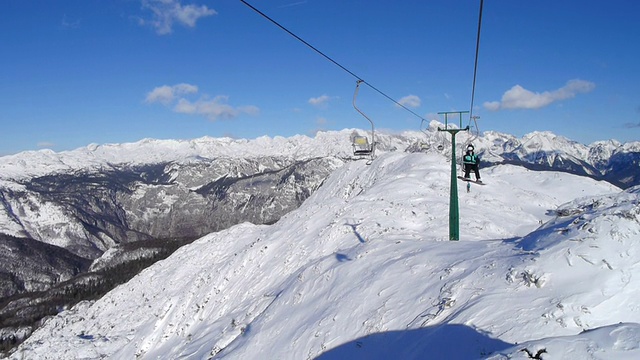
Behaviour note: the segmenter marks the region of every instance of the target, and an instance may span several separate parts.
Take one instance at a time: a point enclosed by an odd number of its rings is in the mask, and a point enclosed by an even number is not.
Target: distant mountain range
[[[549,132],[534,132],[526,135],[520,139],[500,133],[486,132],[478,141],[483,160],[489,165],[504,163],[509,163],[537,170],[545,170],[562,171],[606,181],[622,188],[626,188],[640,184],[640,142],[632,142],[623,144],[613,140],[595,142],[587,146]]]

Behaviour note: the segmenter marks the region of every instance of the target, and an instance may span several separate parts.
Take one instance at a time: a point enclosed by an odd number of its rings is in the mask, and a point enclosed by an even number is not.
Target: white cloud
[[[331,98],[327,95],[321,95],[321,96],[314,98],[310,98],[308,101],[309,104],[316,106],[326,106],[328,102]]]
[[[549,105],[554,102],[574,97],[579,93],[586,93],[591,91],[595,88],[595,84],[591,82],[577,79],[567,81],[566,85],[556,90],[539,93],[535,93],[526,89],[519,85],[514,86],[503,94],[501,101],[486,102],[483,104],[485,108],[492,111],[496,111],[500,109],[538,109]]]
[[[194,102],[188,100],[183,98],[179,99],[174,109],[175,112],[179,113],[195,115],[202,115],[213,121],[220,119],[231,119],[236,117],[243,113],[255,115],[260,111],[256,106],[249,106],[233,107],[227,103],[228,99],[228,96],[219,95],[212,99],[202,98]]]
[[[220,95],[210,99],[205,95],[194,101],[188,100],[185,96],[191,94],[196,94],[198,91],[198,87],[190,84],[182,83],[173,86],[165,85],[157,87],[147,94],[145,102],[150,103],[159,103],[168,106],[174,103],[173,111],[178,113],[204,116],[213,121],[220,119],[229,119],[234,118],[242,114],[257,115],[259,112],[259,108],[253,105],[234,107],[228,104],[228,96]]]
[[[174,101],[177,96],[179,96],[198,92],[198,86],[183,83],[171,86],[165,85],[155,88],[147,94],[145,101],[148,103],[152,103],[159,102],[165,105],[167,105]]]
[[[486,109],[492,111],[496,111],[500,109],[500,102],[498,101],[494,101],[492,102],[486,102],[483,104]]]
[[[421,104],[421,100],[418,96],[414,95],[409,95],[402,98],[398,101],[398,103],[406,107],[412,108],[416,108],[420,106]]]
[[[142,8],[150,10],[153,14],[152,19],[148,21],[141,20],[142,24],[149,24],[155,28],[157,33],[161,35],[172,33],[174,23],[178,23],[184,26],[191,27],[195,27],[197,20],[204,17],[218,14],[215,10],[209,8],[205,5],[200,6],[191,4],[189,5],[182,5],[179,0],[142,0]]]

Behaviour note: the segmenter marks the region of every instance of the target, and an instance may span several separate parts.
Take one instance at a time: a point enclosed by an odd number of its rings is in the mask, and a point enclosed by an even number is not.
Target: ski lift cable
[[[470,128],[472,120],[475,131],[472,131],[470,136],[465,143],[465,147],[460,150],[464,153],[465,149],[478,137],[480,132],[478,125],[477,120],[479,116],[474,115],[474,105],[478,63],[480,43],[481,33],[482,18],[483,8],[483,0],[480,0],[477,34],[475,54],[473,77],[471,98],[469,123]]]
[[[479,56],[480,40],[482,20],[483,4],[483,0],[480,0],[479,14],[478,19],[477,38],[476,43],[475,56],[473,76],[472,88],[470,109],[469,114],[470,114],[469,121],[469,125],[471,125],[471,121],[473,121],[475,126],[476,132],[479,133],[479,130],[477,126],[477,116],[474,116],[474,108],[475,92],[477,76],[478,60]]]
[[[477,34],[476,46],[473,77],[472,90],[471,100],[470,115],[470,120],[474,119],[473,114],[473,108],[474,104],[475,92],[477,73],[479,53],[482,18],[483,6],[483,0],[480,0],[479,15]]]
[[[305,45],[355,78],[359,81],[365,84],[381,95],[415,116],[425,121],[425,119],[421,116],[404,105],[395,100],[394,99],[354,73],[306,41],[289,30],[267,15],[244,0],[238,0],[254,11]]]

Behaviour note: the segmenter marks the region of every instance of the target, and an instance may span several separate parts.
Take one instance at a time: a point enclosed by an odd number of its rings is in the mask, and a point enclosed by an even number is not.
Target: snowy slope
[[[637,189],[623,192],[607,183],[562,173],[529,171],[509,164],[482,170],[487,186],[473,186],[468,194],[460,184],[460,210],[461,242],[448,242],[449,165],[441,154],[387,153],[368,166],[361,162],[350,162],[334,173],[302,206],[268,227],[245,223],[205,237],[181,249],[94,303],[83,303],[48,320],[45,326],[35,332],[11,358],[68,359],[107,357],[117,359],[266,359],[357,359],[420,358],[465,359],[508,356],[526,358],[523,346],[534,353],[544,347],[551,358],[563,359],[587,352],[594,358],[639,358],[640,308],[635,304],[640,291],[638,253],[632,246],[640,233],[639,196]]]

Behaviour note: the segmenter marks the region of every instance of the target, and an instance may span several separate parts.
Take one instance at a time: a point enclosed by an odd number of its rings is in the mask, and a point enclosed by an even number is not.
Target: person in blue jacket
[[[479,158],[475,154],[473,145],[469,145],[465,154],[463,157],[464,173],[464,178],[469,180],[470,171],[473,170],[475,175],[476,181],[481,183],[481,179],[479,171]]]

